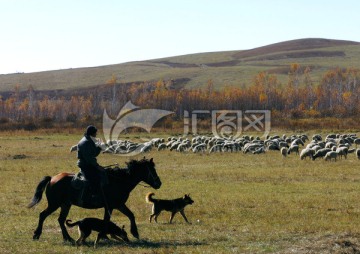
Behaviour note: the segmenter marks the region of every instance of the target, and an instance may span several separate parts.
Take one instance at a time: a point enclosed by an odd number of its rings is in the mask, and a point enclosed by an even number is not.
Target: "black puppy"
[[[66,224],[69,228],[70,227],[78,226],[79,236],[79,237],[76,242],[77,246],[78,245],[84,244],[87,237],[91,234],[92,230],[99,232],[103,230],[104,221],[100,219],[96,218],[85,218],[83,219],[73,223],[71,223],[71,220],[66,220]],[[126,231],[124,229],[124,225],[122,228],[118,227],[114,222],[109,221],[107,230],[106,234],[110,234],[110,236],[114,239],[118,240],[122,240],[126,242],[129,242]],[[96,247],[97,243],[100,239],[101,238],[100,233],[99,233],[94,243],[94,247]]]
[[[169,223],[172,223],[172,221],[176,213],[179,212],[185,220],[186,222],[190,224],[188,220],[185,215],[184,210],[185,206],[194,203],[194,202],[190,197],[189,195],[185,195],[181,198],[171,200],[155,199],[152,196],[156,194],[152,193],[148,193],[146,197],[146,201],[149,203],[153,203],[152,212],[152,213],[149,218],[149,220],[151,223],[153,216],[156,223],[157,222],[157,218],[160,213],[164,210],[172,212],[171,213],[170,219]]]

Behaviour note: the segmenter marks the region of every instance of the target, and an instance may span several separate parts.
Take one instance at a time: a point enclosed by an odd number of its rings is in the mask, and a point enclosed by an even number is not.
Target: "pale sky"
[[[98,66],[196,53],[249,49],[283,41],[305,38],[322,38],[348,40],[360,42],[360,0],[250,0],[90,0],[0,0],[0,74],[20,72],[32,72],[73,68]]]

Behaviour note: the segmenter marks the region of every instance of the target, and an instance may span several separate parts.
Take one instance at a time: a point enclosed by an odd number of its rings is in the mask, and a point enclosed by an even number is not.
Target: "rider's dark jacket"
[[[90,136],[86,135],[79,141],[78,146],[78,154],[77,156],[78,160],[77,164],[82,170],[86,169],[95,168],[99,165],[96,158],[99,154],[101,152],[101,148],[96,146],[94,142],[91,138]]]

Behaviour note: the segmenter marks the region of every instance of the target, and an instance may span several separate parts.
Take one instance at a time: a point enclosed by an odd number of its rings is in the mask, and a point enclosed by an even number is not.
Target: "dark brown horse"
[[[47,208],[40,213],[38,225],[34,232],[33,239],[39,239],[42,232],[43,224],[46,218],[60,207],[61,209],[58,219],[61,228],[64,241],[68,241],[74,243],[74,240],[70,237],[64,224],[72,204],[73,205],[89,209],[105,208],[104,221],[109,222],[113,209],[117,209],[129,218],[131,225],[131,232],[134,237],[139,238],[137,227],[134,215],[125,204],[131,191],[142,181],[148,184],[155,189],[159,189],[161,185],[160,177],[158,177],[153,159],[148,160],[144,158],[141,160],[132,160],[127,163],[127,168],[122,169],[118,168],[114,168],[107,170],[108,174],[109,184],[103,187],[104,194],[106,198],[106,204],[102,202],[96,205],[83,203],[80,198],[81,190],[75,189],[71,184],[74,174],[66,173],[61,173],[53,177],[45,176],[40,182],[37,187],[31,202],[28,206],[30,209],[41,201],[44,190],[46,190],[46,195],[48,203]]]

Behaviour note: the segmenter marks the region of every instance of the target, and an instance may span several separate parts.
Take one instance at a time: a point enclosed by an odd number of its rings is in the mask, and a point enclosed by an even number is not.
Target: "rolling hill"
[[[36,91],[45,90],[59,90],[84,89],[104,84],[113,76],[117,77],[119,83],[134,83],[147,81],[174,80],[177,87],[195,88],[205,86],[208,80],[212,80],[217,89],[227,85],[238,86],[248,85],[258,72],[265,71],[276,75],[281,82],[286,82],[290,63],[298,63],[302,66],[309,66],[312,70],[311,74],[314,81],[319,80],[326,70],[336,67],[350,67],[360,69],[360,42],[314,38],[307,38],[282,42],[247,50],[202,53],[179,56],[96,67],[68,69],[31,73],[4,74],[0,76],[0,93],[8,92],[14,90],[15,85],[19,85],[21,90],[26,90],[31,84]]]

